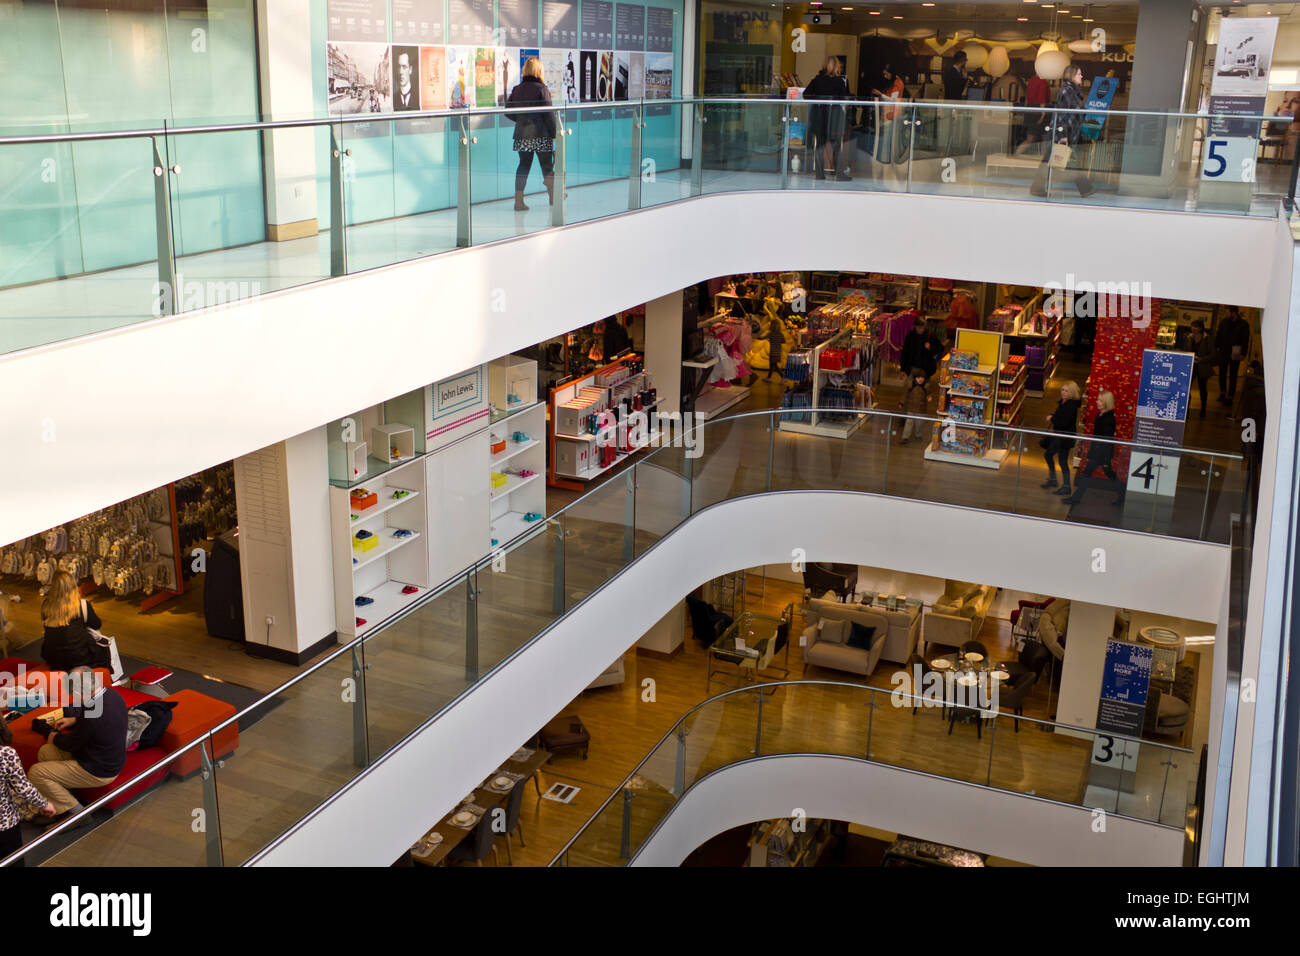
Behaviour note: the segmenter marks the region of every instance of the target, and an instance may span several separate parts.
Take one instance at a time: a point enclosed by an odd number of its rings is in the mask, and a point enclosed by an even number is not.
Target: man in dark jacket
[[[944,74],[944,97],[948,100],[965,100],[967,88],[970,82],[966,71],[967,54],[962,50],[958,50],[954,56],[954,62]]]
[[[1251,336],[1251,327],[1240,315],[1237,307],[1229,307],[1227,316],[1220,322],[1215,338],[1215,342],[1219,363],[1219,401],[1225,404],[1230,403],[1235,396],[1241,360],[1245,358],[1250,346]]]
[[[1053,118],[1052,143],[1069,146],[1072,150],[1069,165],[1075,170],[1070,173],[1063,169],[1058,171],[1055,178],[1061,179],[1072,178],[1081,198],[1089,195],[1096,190],[1082,170],[1082,163],[1077,146],[1080,142],[1083,114],[1079,112],[1064,112],[1082,110],[1086,104],[1082,87],[1083,75],[1080,67],[1072,64],[1066,67],[1055,105],[1058,111]],[[1045,196],[1051,160],[1051,150],[1049,149],[1029,191],[1035,196]]]
[[[927,379],[932,378],[937,370],[939,359],[942,353],[942,348],[936,339],[928,330],[924,318],[917,316],[913,329],[905,337],[900,356],[900,371],[919,369],[924,372]]]
[[[43,821],[43,825],[54,825],[81,806],[69,789],[107,786],[115,780],[125,763],[127,724],[126,705],[119,694],[103,686],[102,679],[91,668],[80,667],[73,670],[67,677],[67,695],[71,703],[63,708],[63,717],[51,723],[53,730],[38,752],[38,762],[29,771],[29,779],[54,806],[55,815]]]

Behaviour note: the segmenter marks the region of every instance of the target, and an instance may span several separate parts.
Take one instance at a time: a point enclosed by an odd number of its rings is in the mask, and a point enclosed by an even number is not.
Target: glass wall
[[[253,0],[124,0],[111,6],[80,0],[55,0],[44,3],[0,3],[0,64],[8,89],[0,101],[0,135],[77,132],[247,121],[260,118]],[[0,154],[0,287],[155,260],[158,246],[153,226],[154,158],[147,142],[133,141],[5,148]],[[201,151],[173,143],[166,164],[180,164],[186,181],[199,189],[174,211],[177,256],[260,240],[266,235],[257,133],[232,133],[203,140]]]

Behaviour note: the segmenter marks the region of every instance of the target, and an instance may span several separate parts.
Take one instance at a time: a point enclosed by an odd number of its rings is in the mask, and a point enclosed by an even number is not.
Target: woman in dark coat
[[[1048,479],[1041,485],[1045,489],[1057,488],[1056,465],[1059,460],[1063,484],[1054,494],[1063,496],[1070,495],[1069,451],[1073,448],[1081,400],[1079,386],[1073,381],[1068,381],[1062,386],[1057,408],[1047,420],[1053,431],[1071,437],[1044,437],[1039,443],[1043,447],[1048,470]]]
[[[1081,133],[1083,116],[1081,110],[1086,106],[1086,98],[1082,86],[1083,76],[1081,68],[1073,63],[1066,67],[1056,102],[1057,111],[1054,115],[1053,143],[1069,146],[1076,153],[1082,137]],[[1081,157],[1072,154],[1068,167],[1073,171],[1060,170],[1057,176],[1062,180],[1072,178],[1081,197],[1089,196],[1096,189],[1082,170]],[[1050,165],[1051,151],[1050,147],[1031,186],[1031,195],[1045,196]]]
[[[836,170],[834,146],[843,135],[845,123],[845,107],[841,105],[826,106],[814,105],[810,111],[808,127],[808,138],[816,142],[814,161],[816,168],[816,179],[824,181],[826,169]],[[847,100],[851,95],[845,78],[841,75],[842,65],[838,57],[829,55],[822,71],[812,80],[804,92],[805,100]],[[848,175],[840,174],[836,178],[843,180],[850,179]]]
[[[1074,493],[1063,500],[1070,505],[1078,504],[1083,496],[1086,478],[1090,478],[1099,468],[1116,489],[1117,495],[1115,504],[1122,502],[1124,495],[1123,489],[1118,486],[1116,474],[1113,465],[1115,446],[1109,442],[1093,440],[1088,443],[1088,455],[1077,472]],[[1098,397],[1098,413],[1093,422],[1093,439],[1107,438],[1113,439],[1116,433],[1115,402],[1112,392],[1102,392]]]
[[[554,205],[554,140],[558,129],[554,112],[507,113],[506,117],[515,124],[513,148],[519,155],[515,181],[515,211],[526,211],[529,207],[523,202],[524,190],[534,157],[538,160],[551,204]],[[542,65],[537,57],[531,57],[524,63],[522,80],[510,93],[506,105],[526,107],[551,106],[551,95],[543,79]]]
[[[78,666],[113,668],[109,648],[96,642],[90,633],[89,628],[99,629],[101,621],[89,602],[85,602],[85,612],[76,583],[67,572],[60,571],[55,573],[42,603],[42,618],[45,626],[41,657],[52,670],[70,671]]]

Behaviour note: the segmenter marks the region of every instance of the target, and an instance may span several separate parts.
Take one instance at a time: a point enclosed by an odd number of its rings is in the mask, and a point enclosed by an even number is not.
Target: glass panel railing
[[[785,123],[788,106],[783,103],[760,102],[750,104],[733,101],[703,105],[696,117],[701,136],[702,164],[701,193],[727,192],[750,189],[780,189]]]
[[[500,115],[497,126],[472,133],[471,148],[476,152],[472,168],[472,238],[474,243],[493,241],[549,228],[555,224],[552,196],[557,177],[563,182],[563,171],[556,168],[564,157],[559,136],[561,112],[533,107]]]
[[[684,110],[689,116],[689,108],[677,103],[656,103],[652,101],[643,104],[639,196],[639,206],[644,208],[690,197],[690,168],[682,165],[680,141]]]
[[[473,568],[451,577],[410,609],[368,633],[238,716],[238,747],[218,733],[216,759],[230,758],[219,774],[222,855],[227,865],[247,860],[438,713],[698,510],[725,500],[772,491],[815,489],[880,493],[1208,541],[1225,542],[1246,475],[1240,456],[1182,448],[1156,448],[1151,465],[1140,454],[1151,446],[1108,441],[1117,474],[1151,475],[1151,491],[1128,491],[1123,511],[1092,513],[1092,506],[1112,510],[1113,482],[1098,475],[1102,488],[1086,487],[1082,504],[1065,502],[1040,487],[1046,461],[1033,455],[1048,432],[982,426],[1014,451],[993,468],[964,471],[967,481],[931,485],[919,463],[930,444],[921,438],[905,447],[894,433],[909,419],[920,437],[946,424],[940,419],[874,411],[855,412],[850,436],[772,430],[789,412],[746,413],[698,425],[679,443],[657,449],[520,536],[500,544]],[[753,753],[802,751],[816,744],[844,754],[869,753],[870,759],[931,773],[937,760],[949,777],[1016,791],[1028,758],[1037,753],[1001,718],[992,726],[960,707],[954,717],[947,697],[901,703],[886,692],[858,690],[828,692],[817,706],[790,703],[805,689],[731,695],[684,718],[685,744],[670,783],[662,767],[647,775],[655,787],[675,793],[710,771]],[[722,658],[710,664],[707,680],[742,681],[755,676],[742,658]],[[1055,765],[1074,766],[1077,756],[1052,743]],[[808,718],[823,711],[834,716],[834,732]],[[1023,792],[1057,793],[1035,777]],[[1077,435],[1086,463],[1095,438]],[[845,415],[844,409],[815,408],[810,414]]]
[[[946,691],[916,695],[895,691],[831,681],[780,681],[727,691],[698,704],[677,723],[552,862],[563,866],[622,865],[632,858],[689,787],[713,771],[757,757],[790,754],[847,756],[1046,800],[1180,829],[1184,828],[1194,768],[1188,749],[999,712],[997,691],[960,687],[949,681]],[[657,792],[675,754],[677,762],[672,792]]]

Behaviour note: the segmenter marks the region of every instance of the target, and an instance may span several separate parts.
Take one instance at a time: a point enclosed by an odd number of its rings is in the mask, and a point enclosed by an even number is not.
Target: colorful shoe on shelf
[[[521,431],[515,431],[511,437],[511,440],[520,444],[525,443],[530,440],[530,437],[525,433]]]
[[[358,628],[365,626],[367,624],[367,620],[363,618],[357,617],[355,620],[355,626]]]
[[[358,596],[354,602],[355,606],[360,607],[367,606],[374,603],[374,599],[367,596]]]
[[[404,489],[398,489],[393,492],[391,499],[400,499],[409,496],[410,492]]]
[[[498,546],[498,539],[494,538],[491,539],[491,544],[490,546],[494,548]]]
[[[354,565],[359,563],[357,558],[353,557],[352,562]]]
[[[362,529],[355,533],[355,538],[362,540],[372,537],[373,533],[364,529]]]
[[[518,476],[522,478],[527,478],[531,477],[535,475],[534,471],[530,469],[522,469],[518,472]]]
[[[406,538],[410,537],[415,533],[411,530],[407,529],[396,529],[393,533],[392,537],[397,538]]]
[[[524,513],[523,519],[527,522],[531,523],[543,519],[543,514],[532,512]]]
[[[417,586],[409,585],[405,585],[401,590],[402,595],[408,595],[416,593],[420,590]]]

